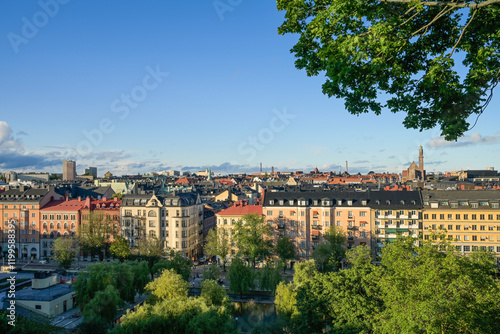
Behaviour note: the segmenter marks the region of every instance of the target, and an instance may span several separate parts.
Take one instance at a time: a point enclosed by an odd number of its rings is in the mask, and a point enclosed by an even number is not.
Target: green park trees
[[[103,255],[102,251],[109,242],[111,236],[116,236],[118,233],[118,228],[115,222],[111,219],[109,215],[103,214],[99,212],[90,211],[88,214],[84,215],[84,218],[78,232],[78,242],[83,252],[89,254],[93,257],[98,254],[102,261]]]
[[[280,260],[281,258],[283,265],[283,269],[285,272],[286,266],[286,261],[289,260],[293,259],[295,256],[295,245],[290,238],[289,238],[285,236],[278,238],[275,248],[274,250]]]
[[[277,0],[277,9],[285,12],[285,20],[278,30],[279,34],[299,34],[299,40],[291,50],[297,59],[294,65],[299,69],[304,69],[308,76],[326,75],[326,82],[322,85],[323,94],[344,99],[346,110],[355,115],[370,112],[380,114],[384,108],[394,112],[404,112],[406,116],[403,123],[405,127],[422,130],[440,126],[442,135],[448,140],[456,140],[470,128],[469,116],[479,116],[489,103],[493,89],[500,80],[500,59],[497,54],[500,47],[500,0],[462,1],[441,1],[393,0],[367,1],[347,0],[343,1],[325,0]]]
[[[500,286],[498,281],[492,274],[495,267],[492,255],[486,252],[477,252],[469,256],[460,255],[453,247],[445,243],[435,244],[424,242],[419,246],[412,237],[404,238],[400,237],[393,243],[387,245],[383,250],[380,267],[372,264],[370,250],[365,246],[359,246],[347,252],[347,261],[352,264],[351,268],[334,272],[319,273],[314,271],[314,267],[307,269],[308,265],[296,266],[296,278],[292,284],[278,286],[276,301],[278,311],[287,321],[287,326],[298,332],[319,333],[328,327],[333,333],[423,333],[491,333],[500,323],[500,307],[496,301],[500,296]]]

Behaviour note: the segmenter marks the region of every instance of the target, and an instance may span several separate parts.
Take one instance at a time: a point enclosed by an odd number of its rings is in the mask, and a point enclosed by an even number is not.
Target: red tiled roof
[[[85,203],[85,200],[79,200],[75,199],[73,200],[55,200],[48,203],[40,210],[43,211],[76,211],[80,210],[84,207]]]
[[[237,205],[236,204],[218,213],[217,214],[217,215],[221,216],[237,216],[241,215],[242,216],[246,214],[257,214],[262,215],[263,211],[262,206],[258,205],[244,205],[242,206],[241,204]]]

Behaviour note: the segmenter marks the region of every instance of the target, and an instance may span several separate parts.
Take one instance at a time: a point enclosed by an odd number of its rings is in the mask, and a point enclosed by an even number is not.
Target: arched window
[[[64,229],[68,229],[68,223],[64,223]]]
[[[71,223],[71,229],[75,229],[75,225],[76,227],[75,223]]]
[[[54,227],[54,223],[51,222],[50,225],[50,229],[53,229]]]
[[[50,238],[54,238],[55,234],[54,230],[53,232],[52,230],[50,233]]]
[[[156,212],[154,210],[150,210],[148,213],[148,217],[156,217]]]
[[[69,234],[66,230],[64,233],[64,236],[68,236]]]
[[[60,229],[61,227],[61,223],[57,223],[57,229]]]
[[[43,228],[46,229],[47,229],[47,223],[43,223]]]
[[[224,225],[227,225],[227,219],[224,219]]]
[[[58,230],[57,235],[57,237],[61,237],[61,234]]]

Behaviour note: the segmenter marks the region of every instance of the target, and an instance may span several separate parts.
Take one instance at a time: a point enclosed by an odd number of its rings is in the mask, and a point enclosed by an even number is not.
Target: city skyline
[[[405,129],[401,123],[404,115],[383,111],[381,116],[368,114],[357,117],[346,113],[343,100],[326,98],[321,92],[322,76],[312,78],[294,68],[294,58],[289,52],[298,36],[279,36],[277,30],[285,15],[277,11],[275,3],[205,1],[194,6],[184,2],[166,3],[75,2],[48,0],[20,4],[13,1],[1,2],[0,52],[4,57],[0,82],[0,170],[62,172],[62,160],[76,160],[78,175],[88,166],[97,166],[100,176],[108,171],[120,175],[172,169],[192,172],[209,168],[218,173],[259,171],[259,163],[279,171],[302,170],[338,171],[348,160],[350,172],[400,172],[418,159],[418,146],[423,145],[427,172],[466,169],[500,168],[498,119],[499,99],[495,96],[473,129],[457,142],[446,142],[439,135],[439,129],[421,132]]]

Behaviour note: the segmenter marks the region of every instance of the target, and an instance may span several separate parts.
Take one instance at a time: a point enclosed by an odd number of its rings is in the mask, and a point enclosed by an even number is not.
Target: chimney
[[[260,172],[262,175],[262,161],[260,164]]]
[[[348,161],[346,161],[346,173],[348,173]]]
[[[102,199],[103,201],[107,201],[107,197],[104,196]]]
[[[274,175],[274,166],[272,166],[271,175]]]
[[[118,202],[118,197],[114,197],[114,202]]]
[[[78,196],[78,201],[81,201],[82,200],[81,196]]]
[[[265,188],[262,188],[261,197],[262,195],[261,200],[261,204],[259,204],[263,206],[264,202],[265,194],[266,191]]]

